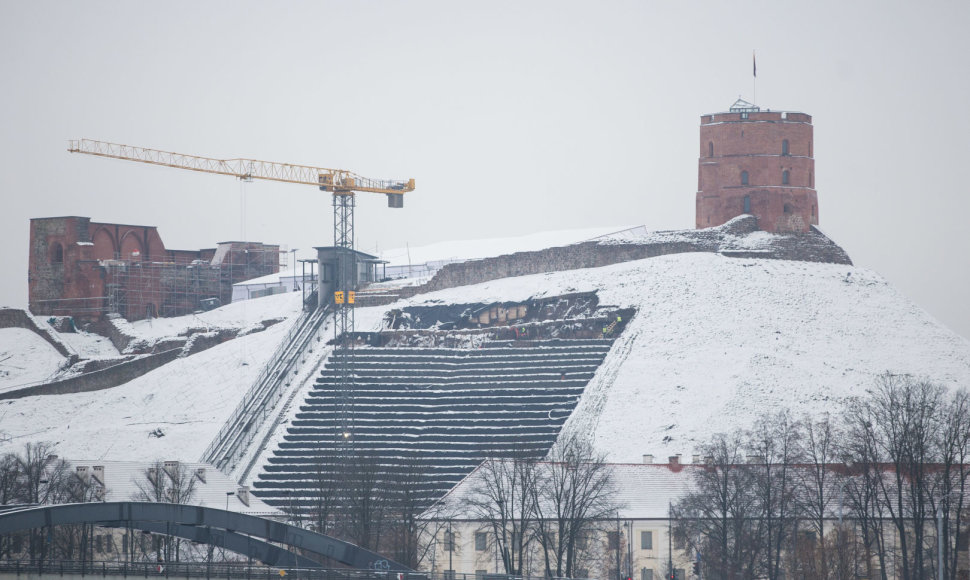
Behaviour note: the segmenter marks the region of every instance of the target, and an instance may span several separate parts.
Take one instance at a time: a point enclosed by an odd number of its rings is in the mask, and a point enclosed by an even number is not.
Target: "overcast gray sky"
[[[970,3],[965,1],[655,2],[646,1],[548,2],[357,1],[337,2],[0,2],[0,170],[2,258],[8,273],[0,279],[0,305],[25,306],[29,217],[83,215],[99,221],[157,225],[168,248],[195,249],[238,238],[289,245],[307,258],[309,247],[333,243],[330,198],[313,187],[253,182],[66,153],[67,139],[83,137],[216,157],[244,157],[348,169],[369,177],[417,179],[403,210],[387,209],[383,196],[360,194],[357,215],[358,247],[366,251],[445,240],[506,236],[549,229],[645,223],[649,229],[693,228],[700,114],[725,110],[739,96],[752,100],[751,52],[758,50],[757,103],[771,109],[804,111],[814,116],[816,169],[821,227],[847,250],[857,265],[876,270],[951,329],[970,338],[968,238],[964,226],[970,214],[966,167],[970,158]]]

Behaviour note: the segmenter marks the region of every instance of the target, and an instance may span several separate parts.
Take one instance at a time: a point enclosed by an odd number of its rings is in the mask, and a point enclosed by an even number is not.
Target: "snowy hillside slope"
[[[27,441],[47,441],[55,443],[60,456],[141,461],[177,459],[195,461],[229,416],[290,327],[301,308],[301,295],[294,293],[275,296],[257,305],[255,300],[243,310],[240,304],[206,313],[199,317],[213,326],[246,326],[270,315],[289,319],[264,330],[240,337],[194,355],[177,360],[119,387],[87,393],[27,397],[0,402],[0,453],[20,450]],[[177,331],[199,321],[190,316],[143,323],[139,335],[150,338]]]
[[[834,411],[842,397],[863,394],[880,372],[909,373],[953,387],[970,387],[970,342],[943,327],[874,272],[852,266],[788,261],[727,258],[715,254],[697,253],[658,257],[599,268],[511,278],[421,295],[386,308],[435,303],[513,301],[565,293],[598,290],[601,303],[639,310],[604,362],[563,430],[589,434],[613,462],[637,462],[643,454],[689,454],[713,432],[748,426],[763,412],[789,407],[795,414]],[[358,330],[378,329],[383,308],[361,308],[357,314]]]
[[[970,342],[943,327],[874,272],[848,265],[725,257],[710,253],[688,253],[652,258],[603,267],[508,278],[416,296],[390,305],[357,309],[356,320],[359,331],[379,330],[385,311],[411,305],[513,301],[585,291],[598,291],[600,304],[636,308],[638,312],[615,344],[563,429],[586,434],[616,462],[638,462],[643,454],[691,454],[710,433],[748,426],[762,412],[789,407],[796,413],[837,411],[836,402],[845,396],[863,393],[881,372],[911,373],[953,387],[970,387]],[[122,387],[85,394],[27,398],[0,402],[0,452],[18,449],[28,440],[55,441],[62,456],[131,460],[196,459],[223,424],[288,329],[299,307],[299,293],[246,301],[248,311],[262,317],[291,315],[288,321],[223,344],[158,369]],[[236,317],[227,310],[205,318],[214,325],[221,316]],[[189,322],[166,321],[176,327]]]
[[[67,359],[46,341],[31,330],[13,327],[0,329],[0,392],[14,389],[21,385],[48,380],[53,377],[66,365]]]

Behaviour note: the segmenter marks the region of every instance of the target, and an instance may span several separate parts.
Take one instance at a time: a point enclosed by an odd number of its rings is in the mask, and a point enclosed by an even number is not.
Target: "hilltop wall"
[[[396,300],[428,292],[504,278],[558,271],[599,267],[630,261],[666,255],[693,252],[718,253],[727,257],[749,257],[844,264],[853,264],[844,250],[814,227],[807,233],[767,234],[759,231],[757,218],[747,215],[736,218],[721,226],[707,229],[655,232],[641,240],[595,241],[449,264],[444,266],[425,284],[400,288],[391,292],[369,295],[365,291],[357,295],[357,306],[386,305]]]

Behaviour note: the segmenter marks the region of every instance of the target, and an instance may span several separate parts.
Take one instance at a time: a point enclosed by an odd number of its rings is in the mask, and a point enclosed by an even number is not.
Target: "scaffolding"
[[[141,260],[137,255],[127,259],[105,260],[101,263],[105,273],[105,312],[118,314],[130,321],[149,318],[179,316],[202,310],[207,310],[231,302],[233,283],[277,272],[287,253],[274,246],[243,242],[228,242],[215,253],[212,261],[197,259],[189,261],[169,261]]]

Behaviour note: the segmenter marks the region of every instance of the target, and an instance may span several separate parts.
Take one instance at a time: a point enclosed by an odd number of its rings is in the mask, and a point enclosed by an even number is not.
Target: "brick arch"
[[[92,238],[94,246],[94,259],[116,259],[119,255],[120,250],[115,239],[113,234],[105,227],[99,227],[94,233]]]
[[[143,242],[136,233],[132,231],[128,231],[121,238],[119,246],[122,259],[129,259],[142,260],[147,258]],[[135,252],[139,253],[135,256],[132,256]]]

